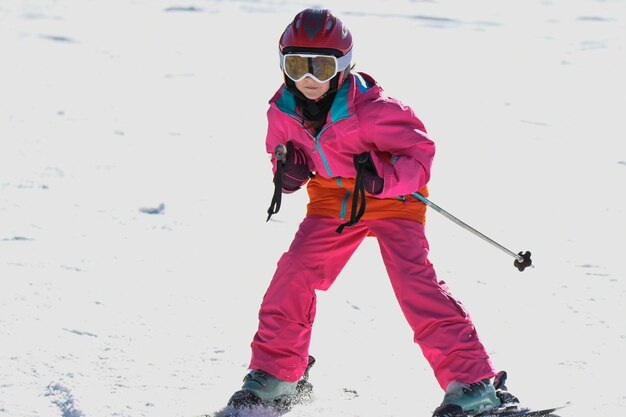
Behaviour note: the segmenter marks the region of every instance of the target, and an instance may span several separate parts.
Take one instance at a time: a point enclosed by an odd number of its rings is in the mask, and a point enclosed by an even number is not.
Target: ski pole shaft
[[[520,252],[517,254],[482,233],[459,219],[434,203],[425,197],[418,193],[411,194],[428,206],[463,228],[469,231],[475,235],[511,256],[515,259],[514,265],[521,271],[523,271],[525,267],[529,266],[534,269],[530,257],[531,254],[528,251],[524,253]]]

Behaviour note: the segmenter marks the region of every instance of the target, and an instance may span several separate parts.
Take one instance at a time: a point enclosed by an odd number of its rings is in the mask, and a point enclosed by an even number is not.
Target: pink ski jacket
[[[377,171],[384,180],[383,192],[375,196],[367,194],[366,209],[362,219],[400,218],[414,220],[424,224],[426,206],[411,194],[418,192],[427,197],[427,184],[435,151],[435,145],[428,137],[424,126],[411,109],[397,100],[384,96],[382,89],[373,78],[364,73],[352,73],[341,86],[328,113],[326,124],[316,136],[303,126],[303,119],[297,107],[293,94],[283,85],[269,102],[266,149],[272,156],[273,169],[276,170],[275,146],[291,141],[307,155],[310,171],[316,174],[308,181],[307,188],[310,201],[307,207],[307,215],[348,219],[350,215],[351,199],[356,171],[352,157],[368,150]]]

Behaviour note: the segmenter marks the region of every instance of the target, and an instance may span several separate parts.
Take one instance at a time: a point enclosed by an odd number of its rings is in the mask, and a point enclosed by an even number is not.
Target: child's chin
[[[320,95],[316,93],[314,94],[308,93],[310,94],[305,94],[306,97],[311,100],[316,100],[320,98]]]

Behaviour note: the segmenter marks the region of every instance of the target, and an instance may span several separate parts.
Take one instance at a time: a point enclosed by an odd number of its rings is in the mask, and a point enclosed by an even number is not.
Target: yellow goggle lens
[[[284,57],[284,71],[286,75],[294,81],[299,81],[309,74],[319,82],[325,82],[336,76],[338,63],[334,56],[299,55],[291,54]]]

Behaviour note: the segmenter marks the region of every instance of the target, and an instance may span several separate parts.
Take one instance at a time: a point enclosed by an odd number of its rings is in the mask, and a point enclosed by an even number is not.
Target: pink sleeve
[[[384,189],[377,197],[384,198],[410,194],[420,189],[426,185],[430,177],[430,172],[435,150],[434,142],[429,139],[423,124],[415,115],[410,108],[393,99],[381,99],[373,103],[371,116],[364,118],[370,122],[366,124],[364,131],[368,141],[373,145],[372,160],[379,174],[384,180]]]
[[[271,155],[272,169],[273,174],[276,170],[276,158],[274,154],[275,149],[278,144],[285,144],[285,136],[283,131],[280,127],[279,118],[276,117],[276,112],[279,111],[272,106],[267,110],[268,127],[266,137],[266,149],[267,153]]]

